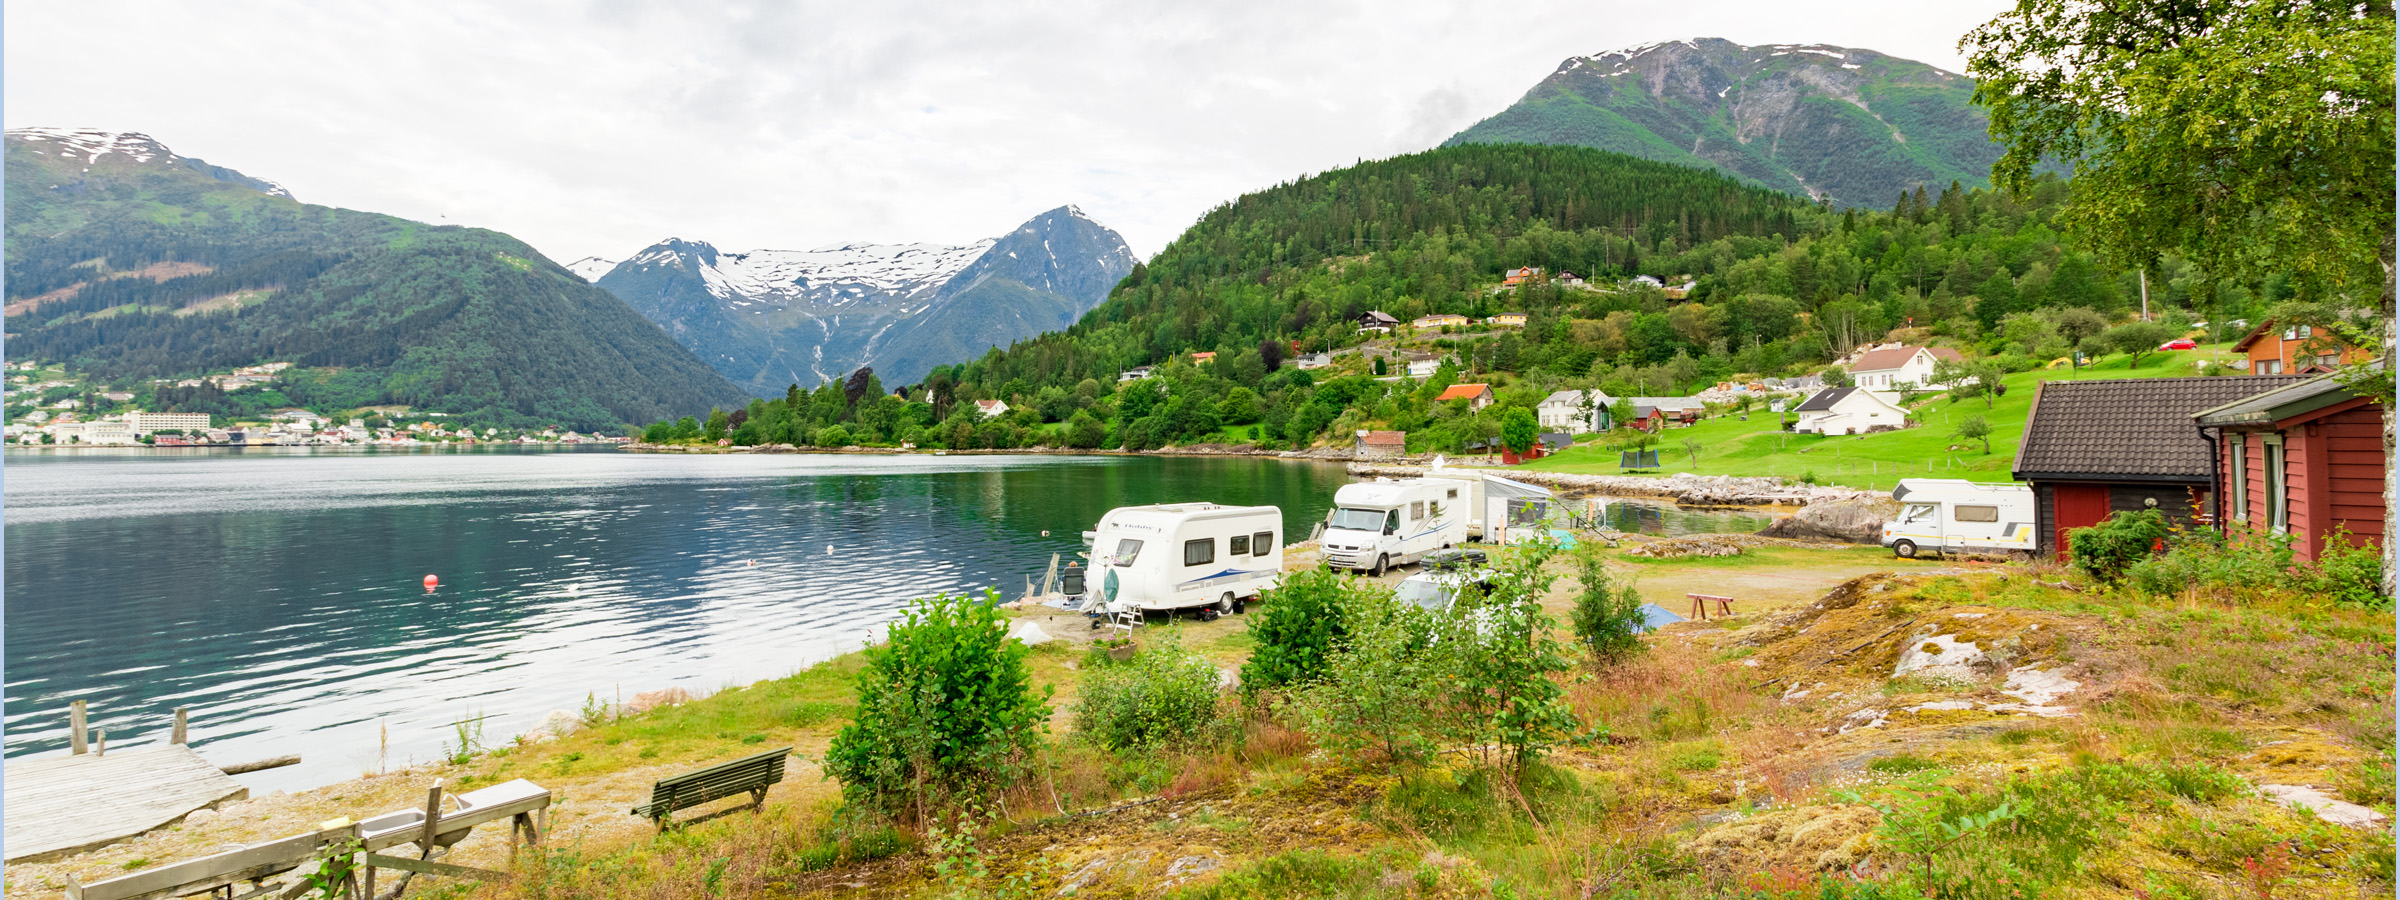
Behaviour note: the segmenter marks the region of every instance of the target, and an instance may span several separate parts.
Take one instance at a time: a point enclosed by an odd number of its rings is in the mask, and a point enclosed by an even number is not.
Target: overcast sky
[[[667,235],[707,240],[725,249],[809,248],[844,242],[966,242],[998,234],[1056,205],[1077,204],[1148,257],[1211,207],[1247,191],[1364,159],[1423,149],[1511,103],[1565,59],[1660,40],[1710,36],[1746,43],[1823,43],[1869,48],[1959,71],[1958,36],[2007,5],[2006,0],[1661,0],[1539,3],[1057,2],[642,3],[638,2],[373,3],[18,0],[6,4],[5,125],[84,126],[149,133],[177,152],[283,183],[304,201],[509,231],[562,263],[593,254],[617,259]]]

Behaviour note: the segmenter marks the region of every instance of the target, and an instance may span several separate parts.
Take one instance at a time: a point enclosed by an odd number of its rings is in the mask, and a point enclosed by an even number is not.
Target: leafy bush
[[[1442,684],[1454,742],[1479,749],[1488,764],[1504,763],[1519,770],[1577,732],[1577,722],[1553,676],[1572,667],[1552,633],[1555,623],[1540,605],[1554,577],[1542,569],[1556,549],[1546,544],[1536,544],[1506,552],[1488,576],[1488,590],[1480,597],[1466,596],[1438,621],[1437,644],[1450,659],[1448,666],[1454,677]]]
[[[1309,681],[1286,705],[1326,749],[1356,762],[1378,761],[1423,764],[1443,745],[1444,731],[1438,713],[1440,686],[1455,682],[1454,658],[1438,651],[1435,615],[1416,605],[1396,600],[1390,591],[1374,587],[1348,592],[1342,599],[1346,635],[1341,648],[1324,660],[1319,676]]]
[[[835,737],[824,760],[826,773],[842,782],[846,800],[885,812],[913,812],[917,818],[1005,782],[1019,770],[1050,714],[1047,689],[1036,697],[1024,662],[1029,648],[1007,636],[1007,620],[996,607],[996,593],[982,598],[944,594],[915,601],[901,620],[891,626],[885,643],[867,648],[856,688],[858,700],[854,721]]]
[[[2165,517],[2155,508],[2137,511],[2119,511],[2097,525],[2070,531],[2069,538],[2071,560],[2077,568],[2105,583],[2114,584],[2122,580],[2129,568],[2150,557],[2155,547],[2169,535]]]
[[[2325,537],[2325,544],[2316,565],[2317,590],[2344,605],[2380,610],[2393,608],[2393,598],[2385,589],[2382,555],[2375,545],[2355,545],[2346,526],[2338,526]]]
[[[1280,586],[1262,594],[1263,610],[1252,618],[1250,632],[1257,644],[1240,675],[1244,692],[1282,687],[1315,678],[1322,673],[1326,660],[1346,635],[1343,615],[1362,588],[1353,578],[1321,567],[1285,575]]]
[[[1621,582],[1608,569],[1598,553],[1596,544],[1586,544],[1577,556],[1578,578],[1582,589],[1570,614],[1571,629],[1597,665],[1607,667],[1633,658],[1647,648],[1639,636],[1646,623],[1641,611],[1642,601],[1628,578]]]
[[[1211,662],[1170,638],[1140,653],[1127,663],[1086,669],[1076,707],[1075,730],[1087,738],[1112,749],[1189,743],[1202,737],[1218,720],[1218,672]]]

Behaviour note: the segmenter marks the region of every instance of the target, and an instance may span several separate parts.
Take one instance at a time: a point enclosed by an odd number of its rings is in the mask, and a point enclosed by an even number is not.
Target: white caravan
[[[1423,477],[1428,480],[1441,479],[1462,485],[1463,510],[1468,530],[1477,540],[1497,544],[1508,544],[1512,524],[1526,537],[1547,535],[1546,530],[1538,525],[1548,517],[1554,495],[1547,489],[1476,469],[1450,469],[1440,457]]]
[[[1430,552],[1467,542],[1471,488],[1458,480],[1426,478],[1399,480],[1380,478],[1374,481],[1349,484],[1338,489],[1320,540],[1325,562],[1331,567],[1363,570],[1378,575],[1390,567],[1414,562]]]
[[[2033,552],[2035,548],[2035,499],[2029,486],[2010,483],[1982,483],[1956,479],[1901,479],[1892,496],[1904,506],[1899,518],[1885,524],[1881,543],[1903,558],[1914,558],[1921,552]]]
[[[1220,614],[1232,612],[1238,600],[1252,599],[1278,584],[1283,562],[1281,509],[1273,506],[1233,507],[1204,502],[1122,507],[1105,514],[1094,531],[1086,533],[1092,566],[1087,587],[1094,611],[1206,609]]]

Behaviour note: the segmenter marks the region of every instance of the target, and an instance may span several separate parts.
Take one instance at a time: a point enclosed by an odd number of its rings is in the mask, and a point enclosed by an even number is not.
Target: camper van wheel
[[[1898,558],[1913,559],[1917,557],[1917,547],[1912,541],[1904,539],[1896,542],[1893,546],[1895,554]]]
[[[1380,577],[1388,570],[1388,555],[1378,555],[1374,566],[1369,573],[1372,577]]]

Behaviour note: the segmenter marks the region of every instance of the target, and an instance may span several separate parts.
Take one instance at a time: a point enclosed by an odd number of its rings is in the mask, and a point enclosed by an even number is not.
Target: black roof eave
[[[2043,481],[2126,483],[2179,483],[2208,484],[2211,479],[2207,473],[2181,474],[2094,473],[2090,472],[2013,472],[2015,480],[2028,482]]]

